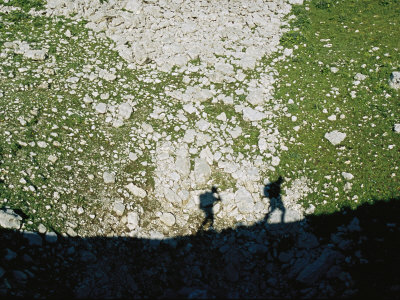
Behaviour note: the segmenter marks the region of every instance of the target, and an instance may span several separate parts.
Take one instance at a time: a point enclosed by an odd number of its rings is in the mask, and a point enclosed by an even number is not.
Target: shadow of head
[[[211,191],[213,193],[218,193],[218,190],[216,186],[212,186]]]
[[[264,191],[264,197],[270,198],[277,198],[280,196],[281,192],[281,185],[284,181],[283,177],[281,176],[279,176],[279,178],[277,180],[266,185],[265,184]]]

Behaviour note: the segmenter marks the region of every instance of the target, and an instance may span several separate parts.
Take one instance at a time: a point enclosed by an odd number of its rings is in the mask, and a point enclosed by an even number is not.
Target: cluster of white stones
[[[255,0],[219,1],[215,3],[207,1],[152,1],[130,0],[126,1],[48,0],[46,8],[47,16],[65,16],[89,21],[85,27],[96,32],[102,32],[115,43],[110,45],[127,62],[130,69],[145,70],[147,75],[137,80],[148,83],[159,83],[163,71],[174,75],[183,74],[184,88],[166,85],[164,92],[149,100],[153,111],[148,117],[149,123],[153,120],[175,125],[174,131],[184,131],[183,136],[174,140],[165,128],[153,129],[151,124],[143,123],[138,127],[133,127],[130,136],[141,146],[130,153],[131,143],[120,146],[127,149],[130,162],[136,160],[149,150],[154,168],[154,190],[145,190],[133,183],[136,179],[128,178],[118,193],[126,197],[107,201],[111,204],[110,220],[116,224],[120,218],[130,231],[129,235],[154,238],[194,232],[198,230],[204,216],[199,207],[201,195],[212,186],[217,175],[229,181],[231,187],[220,191],[221,201],[214,206],[215,225],[218,230],[239,224],[251,224],[265,217],[270,207],[269,198],[265,197],[263,187],[271,182],[264,174],[273,172],[280,163],[280,152],[288,150],[274,122],[278,113],[288,109],[272,96],[275,71],[272,67],[261,63],[262,58],[277,50],[283,23],[282,19],[290,10],[292,1],[269,1]],[[123,95],[124,102],[118,104],[111,99],[116,95],[92,93],[83,96],[82,103],[90,105],[99,116],[105,116],[105,122],[116,128],[128,124],[137,103],[134,95]],[[288,184],[290,188],[281,196],[286,209],[285,222],[297,221],[303,217],[303,209],[297,202],[303,196],[312,190],[308,188],[309,182],[304,178]],[[123,80],[117,75],[122,66],[117,64],[116,68],[103,69],[97,66],[86,78],[92,82],[100,80],[118,85]],[[210,102],[234,107],[236,114],[230,117],[223,111],[215,118],[205,112],[204,107]],[[244,146],[246,154],[233,150],[237,140],[250,138],[249,129],[258,131],[256,140]],[[118,169],[104,169],[103,179],[108,188],[118,183]],[[158,201],[157,211],[152,212],[144,211],[142,201]],[[66,78],[66,84],[73,87],[80,83],[82,75]],[[13,51],[22,51],[24,44],[12,43]],[[279,60],[291,55],[291,49],[286,49]],[[183,109],[175,109],[170,101],[179,103]],[[248,76],[249,71],[255,71],[259,76]],[[37,57],[47,55],[46,49],[39,53]],[[125,203],[132,196],[136,203]],[[270,223],[279,222],[278,218],[271,218]],[[67,38],[72,35],[68,30],[64,33]],[[225,84],[230,84],[234,88],[226,89]],[[140,228],[145,222],[147,228]]]
[[[116,44],[115,48],[123,58],[130,62],[141,65],[153,60],[159,70],[170,71],[173,66],[185,66],[189,60],[200,58],[207,66],[215,66],[216,71],[215,78],[235,75],[233,66],[249,69],[253,69],[259,59],[275,50],[279,42],[280,27],[282,23],[282,17],[290,11],[290,4],[283,0],[273,1],[254,0],[250,1],[231,1],[225,0],[215,3],[208,1],[193,1],[173,0],[151,1],[134,0],[120,1],[111,0],[102,2],[86,0],[67,1],[63,0],[50,0],[47,5],[49,14],[64,15],[76,14],[76,18],[83,18],[89,21],[87,27],[96,31],[104,31]],[[224,59],[216,56],[230,57],[230,64],[226,63]]]

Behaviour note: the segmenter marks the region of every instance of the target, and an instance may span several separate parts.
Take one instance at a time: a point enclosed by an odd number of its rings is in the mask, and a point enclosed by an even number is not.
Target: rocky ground
[[[398,223],[399,199],[392,200],[374,205],[364,205],[356,211],[348,210],[334,215],[311,217],[301,221],[287,224],[269,224],[266,219],[252,226],[240,226],[235,229],[226,229],[218,233],[212,230],[204,231],[193,235],[161,240],[115,237],[76,238],[6,230],[1,231],[2,248],[0,275],[2,279],[0,293],[4,296],[45,298],[52,297],[93,298],[187,298],[191,299],[220,298],[238,299],[251,298],[369,298],[399,299],[399,228]],[[1,219],[7,214],[13,225],[19,222],[20,217],[10,212],[2,212]]]
[[[48,0],[45,6],[22,13],[24,7],[0,4],[2,30],[0,87],[2,143],[0,148],[1,228],[0,294],[7,296],[102,298],[128,297],[187,298],[292,298],[372,296],[395,297],[399,289],[396,271],[399,228],[396,219],[396,199],[391,200],[392,214],[383,214],[387,206],[365,206],[357,210],[329,216],[312,217],[315,206],[302,203],[308,194],[315,192],[317,183],[298,170],[296,177],[277,173],[282,154],[290,150],[288,146],[301,142],[278,131],[278,122],[282,116],[290,118],[297,133],[303,125],[288,107],[295,102],[274,98],[274,86],[279,75],[273,65],[293,58],[293,50],[279,45],[292,5],[302,4],[303,0],[251,1],[129,1]],[[323,136],[329,144],[339,147],[350,133],[332,129]],[[344,170],[339,173],[346,193],[352,189],[353,174]],[[389,83],[396,90],[400,82],[398,72],[393,72]],[[356,87],[367,78],[358,72],[353,80]],[[400,132],[397,122],[392,131]],[[327,119],[336,122],[336,114]],[[337,111],[339,120],[346,116]]]
[[[276,116],[288,109],[272,96],[275,70],[262,62],[262,58],[279,49],[282,19],[290,10],[291,5],[286,1],[262,2],[220,2],[216,5],[199,1],[191,2],[173,1],[164,3],[133,1],[48,1],[45,10],[31,10],[31,15],[53,17],[59,28],[53,29],[50,22],[42,32],[37,32],[39,42],[31,44],[17,38],[4,43],[3,52],[4,66],[14,66],[14,55],[22,55],[22,62],[34,65],[19,68],[17,77],[10,80],[10,88],[3,93],[3,99],[11,104],[5,108],[8,122],[12,122],[16,132],[6,131],[7,142],[16,144],[24,162],[19,169],[10,171],[6,165],[4,178],[14,188],[48,199],[49,203],[43,215],[50,214],[65,221],[58,228],[70,236],[118,235],[157,238],[194,233],[199,229],[204,216],[199,207],[200,196],[214,185],[218,186],[222,201],[214,207],[215,228],[219,230],[241,224],[251,224],[263,218],[270,208],[269,199],[263,191],[280,162],[280,153],[288,149],[274,122]],[[287,178],[281,186],[286,189],[282,196],[287,211],[286,222],[303,219],[305,209],[297,202],[312,190],[309,179],[303,177],[293,180]],[[39,99],[49,97],[27,107],[25,102],[15,98],[17,93],[33,89]],[[72,27],[57,16],[72,16],[76,20],[88,20],[84,27],[76,22]],[[15,89],[16,81],[29,79],[32,75],[35,87],[21,86]],[[27,135],[21,141],[18,132],[36,132],[33,138]],[[30,182],[36,177],[46,177],[44,184]],[[291,55],[289,50],[273,61],[282,60]],[[34,156],[38,163],[36,168],[29,167]],[[21,172],[20,179],[8,174]],[[7,11],[13,9],[6,5],[2,10]],[[270,221],[279,221],[279,214]]]

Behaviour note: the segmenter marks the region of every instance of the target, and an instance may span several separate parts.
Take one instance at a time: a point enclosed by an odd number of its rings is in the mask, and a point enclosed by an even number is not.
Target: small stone
[[[296,280],[304,284],[310,285],[317,281],[321,277],[326,273],[340,256],[340,253],[331,249],[327,248],[322,253],[319,258],[318,258],[312,263],[306,266],[300,273],[297,277]]]
[[[145,190],[137,186],[132,183],[129,183],[126,187],[130,193],[131,193],[135,196],[142,198],[146,197],[147,194]]]
[[[351,190],[352,188],[352,183],[348,182],[346,182],[344,186],[344,191],[346,192]]]
[[[231,135],[233,139],[235,139],[239,137],[242,133],[242,128],[238,126],[237,126],[231,130],[227,130]]]
[[[16,281],[20,282],[24,282],[28,279],[28,275],[27,274],[23,272],[18,270],[13,270],[15,271],[12,271],[13,276]]]
[[[43,224],[39,224],[38,226],[38,230],[40,234],[41,233],[44,234],[47,230],[47,229]]]
[[[10,261],[16,258],[17,257],[17,253],[7,248],[6,251],[6,256],[5,254],[4,258],[6,261]]]
[[[281,263],[288,263],[293,257],[293,253],[290,251],[285,251],[280,253],[278,258]]]
[[[43,141],[38,141],[37,143],[38,147],[42,148],[46,148],[47,147],[47,143]]]
[[[53,155],[49,155],[48,159],[51,163],[55,163],[58,159],[57,156],[56,156],[52,154]]]
[[[48,89],[49,87],[49,83],[45,81],[41,83],[38,85],[39,90],[40,89]]]
[[[76,237],[77,235],[77,234],[72,228],[68,228],[66,233],[68,233],[66,234],[72,237]]]
[[[400,124],[394,124],[393,131],[396,133],[400,133]]]
[[[99,77],[105,80],[110,81],[114,81],[116,79],[116,75],[107,71],[108,70],[100,70],[99,75]]]
[[[168,213],[163,213],[160,218],[161,221],[168,226],[170,226],[170,227],[174,225],[176,221],[176,220],[175,216],[171,213],[167,212]]]
[[[128,0],[127,2],[126,0],[125,8],[126,10],[134,12],[136,14],[138,14],[139,13],[141,9],[143,4],[141,0]]]
[[[333,121],[335,121],[337,119],[336,116],[337,115],[332,115],[328,117],[328,120]]]
[[[360,73],[357,73],[354,77],[355,80],[362,81],[366,79],[367,77],[367,76]]]
[[[25,57],[33,60],[44,61],[47,56],[47,51],[43,50],[28,50],[23,53],[24,58]]]
[[[185,177],[189,175],[190,173],[190,166],[191,168],[190,158],[186,156],[177,156],[176,159],[175,164],[175,168],[181,175]]]
[[[284,49],[283,55],[286,56],[291,56],[293,53],[293,49],[285,48],[287,49]]]
[[[93,100],[89,95],[85,95],[83,99],[84,103],[85,103],[89,104],[93,102]]]
[[[56,242],[58,238],[56,233],[54,232],[47,232],[45,236],[45,240],[49,243],[54,243]]]
[[[136,161],[138,157],[136,153],[130,152],[129,155],[129,159],[132,161]]]
[[[11,209],[8,209],[4,210],[0,210],[0,226],[4,228],[11,229],[19,229],[21,226],[22,217],[13,212]]]
[[[345,178],[343,179],[350,180],[354,178],[354,177],[351,173],[343,172],[340,174]]]
[[[196,158],[195,160],[194,173],[195,178],[197,183],[199,184],[203,184],[207,182],[207,181],[211,175],[211,169],[206,160],[200,158]]]
[[[253,109],[249,107],[245,107],[242,112],[243,114],[243,118],[248,121],[258,121],[262,120],[267,117],[266,116],[264,113],[257,110]]]
[[[280,158],[275,156],[273,158],[272,156],[271,164],[274,166],[278,166],[280,162]]]
[[[85,263],[92,263],[96,262],[97,258],[92,252],[85,250],[81,250],[80,253],[80,260]]]
[[[359,231],[357,232],[361,231],[360,222],[358,218],[356,217],[355,216],[347,227],[348,230],[352,232]]]
[[[125,210],[125,205],[123,203],[119,202],[115,202],[113,206],[113,210],[118,216],[122,216]]]
[[[127,225],[130,230],[133,230],[137,228],[139,224],[139,216],[137,212],[129,212],[127,215]]]
[[[342,142],[345,138],[346,137],[346,133],[342,133],[336,130],[333,131],[329,133],[326,133],[324,137],[330,141],[333,145],[337,145]]]
[[[252,197],[251,193],[244,188],[241,188],[236,191],[235,196],[235,201],[239,211],[241,213],[247,214],[248,213],[252,213],[254,209],[254,201]]]
[[[313,214],[315,210],[315,206],[311,204],[310,205],[306,210],[305,213],[309,215],[309,214]]]
[[[108,184],[112,184],[115,183],[115,174],[113,173],[108,172],[104,172],[103,175],[103,177],[104,183]]]
[[[310,249],[315,248],[319,246],[319,243],[317,238],[314,234],[305,232],[298,236],[297,242],[297,246],[300,248],[305,249]]]
[[[131,115],[133,110],[131,105],[128,103],[123,103],[119,105],[118,110],[118,115],[123,119],[129,119]]]
[[[26,231],[23,233],[23,237],[28,240],[28,242],[30,246],[42,246],[42,240],[41,236],[38,233],[34,232]]]
[[[101,113],[99,114],[103,114],[107,112],[107,106],[106,104],[101,102],[102,103],[98,103],[95,107],[96,112]]]
[[[66,82],[71,83],[78,83],[80,79],[81,78],[77,77],[73,76],[75,77],[70,77],[66,79]]]
[[[391,73],[389,81],[389,86],[394,89],[400,89],[400,71],[396,71]]]
[[[303,0],[289,0],[289,3],[293,5],[303,5]]]
[[[331,67],[330,69],[332,73],[336,73],[340,70],[336,67]]]
[[[200,119],[196,124],[197,128],[201,131],[205,131],[209,128],[210,124],[210,123],[203,119]]]
[[[216,119],[222,121],[222,122],[226,122],[227,118],[225,113],[223,112],[217,116]]]
[[[123,120],[119,119],[114,119],[112,125],[114,126],[112,127],[118,128],[122,126],[123,126]]]

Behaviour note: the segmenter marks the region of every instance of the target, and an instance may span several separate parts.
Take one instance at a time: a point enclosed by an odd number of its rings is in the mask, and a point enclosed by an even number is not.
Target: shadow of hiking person
[[[214,218],[213,207],[216,202],[221,201],[220,195],[219,194],[217,190],[217,187],[213,186],[211,190],[212,191],[206,192],[204,193],[199,196],[200,200],[200,209],[204,212],[205,216],[205,218],[201,225],[200,230],[203,231],[207,229],[206,224],[210,223],[208,229],[214,230],[213,229]]]
[[[270,207],[269,212],[265,217],[266,220],[270,219],[274,211],[278,209],[281,211],[281,223],[284,223],[284,218],[286,209],[285,208],[282,201],[281,194],[281,185],[284,181],[282,176],[278,176],[280,177],[274,182],[272,182],[268,184],[264,187],[264,197],[269,198],[270,200]]]

